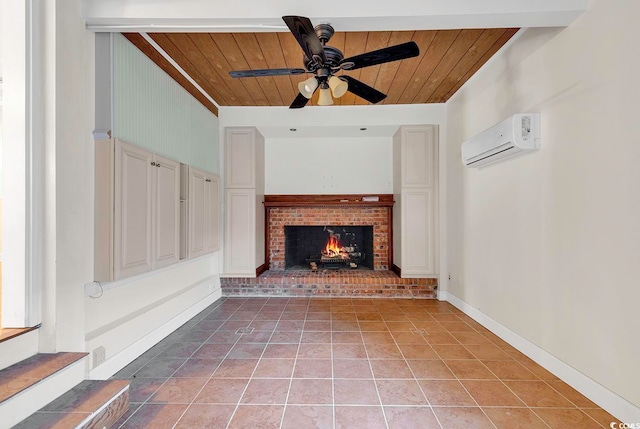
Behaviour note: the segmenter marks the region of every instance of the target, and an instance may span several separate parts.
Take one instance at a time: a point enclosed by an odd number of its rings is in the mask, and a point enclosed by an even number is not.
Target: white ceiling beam
[[[588,9],[588,0],[402,0],[378,2],[367,0],[326,0],[322,2],[302,2],[298,0],[254,1],[250,2],[234,0],[186,0],[161,2],[144,0],[84,0],[83,13],[88,28],[94,31],[140,31],[144,32],[191,31],[224,32],[288,31],[280,16],[287,15],[308,16],[314,24],[329,22],[339,31],[427,30],[432,29],[475,28],[533,27],[567,26]]]

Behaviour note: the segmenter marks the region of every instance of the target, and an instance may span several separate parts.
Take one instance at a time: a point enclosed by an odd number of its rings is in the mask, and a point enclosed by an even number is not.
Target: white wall
[[[267,140],[265,158],[265,194],[365,194],[369,193],[392,194],[391,138],[380,137],[374,138],[342,138],[273,139]]]
[[[449,242],[448,261],[452,277],[447,291],[635,405],[640,407],[640,373],[638,369],[640,319],[637,308],[640,297],[638,269],[640,262],[640,144],[640,129],[636,126],[640,110],[640,87],[636,84],[640,60],[636,54],[640,31],[635,21],[640,12],[640,3],[634,0],[592,0],[590,10],[565,30],[531,29],[488,64],[451,99],[447,105],[448,229]],[[542,112],[542,149],[536,153],[477,170],[460,166],[460,143],[515,112]]]
[[[92,378],[105,378],[110,376],[165,336],[192,317],[205,306],[214,301],[220,294],[219,270],[216,257],[209,255],[182,262],[177,265],[118,282],[117,288],[107,284],[104,289],[95,291],[85,301],[86,351],[93,352],[100,347],[104,348],[106,363],[98,363],[91,359]]]

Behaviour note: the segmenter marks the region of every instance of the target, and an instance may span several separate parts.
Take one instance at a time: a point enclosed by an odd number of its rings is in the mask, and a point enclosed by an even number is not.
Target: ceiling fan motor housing
[[[340,63],[344,57],[343,53],[338,49],[334,47],[325,45],[323,46],[325,55],[327,60],[324,64],[318,64],[315,62],[310,60],[307,56],[303,56],[303,63],[306,69],[310,72],[314,72],[320,68],[339,69]]]

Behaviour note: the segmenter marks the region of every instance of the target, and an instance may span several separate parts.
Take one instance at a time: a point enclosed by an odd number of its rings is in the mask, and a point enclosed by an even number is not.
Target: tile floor
[[[449,304],[433,300],[344,298],[226,298],[215,303],[114,376],[131,380],[131,408],[114,427],[124,428],[279,428],[283,429],[330,428],[402,429],[455,428],[608,428],[614,418],[558,379]]]

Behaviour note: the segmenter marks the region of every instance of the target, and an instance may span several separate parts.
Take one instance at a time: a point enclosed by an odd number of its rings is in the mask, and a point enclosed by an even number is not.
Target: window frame
[[[2,328],[32,327],[39,325],[42,319],[42,299],[44,239],[43,231],[44,159],[42,124],[43,120],[43,97],[34,97],[42,92],[42,42],[38,0],[3,1],[1,19],[3,67],[3,127],[2,168],[3,182],[2,287]]]

